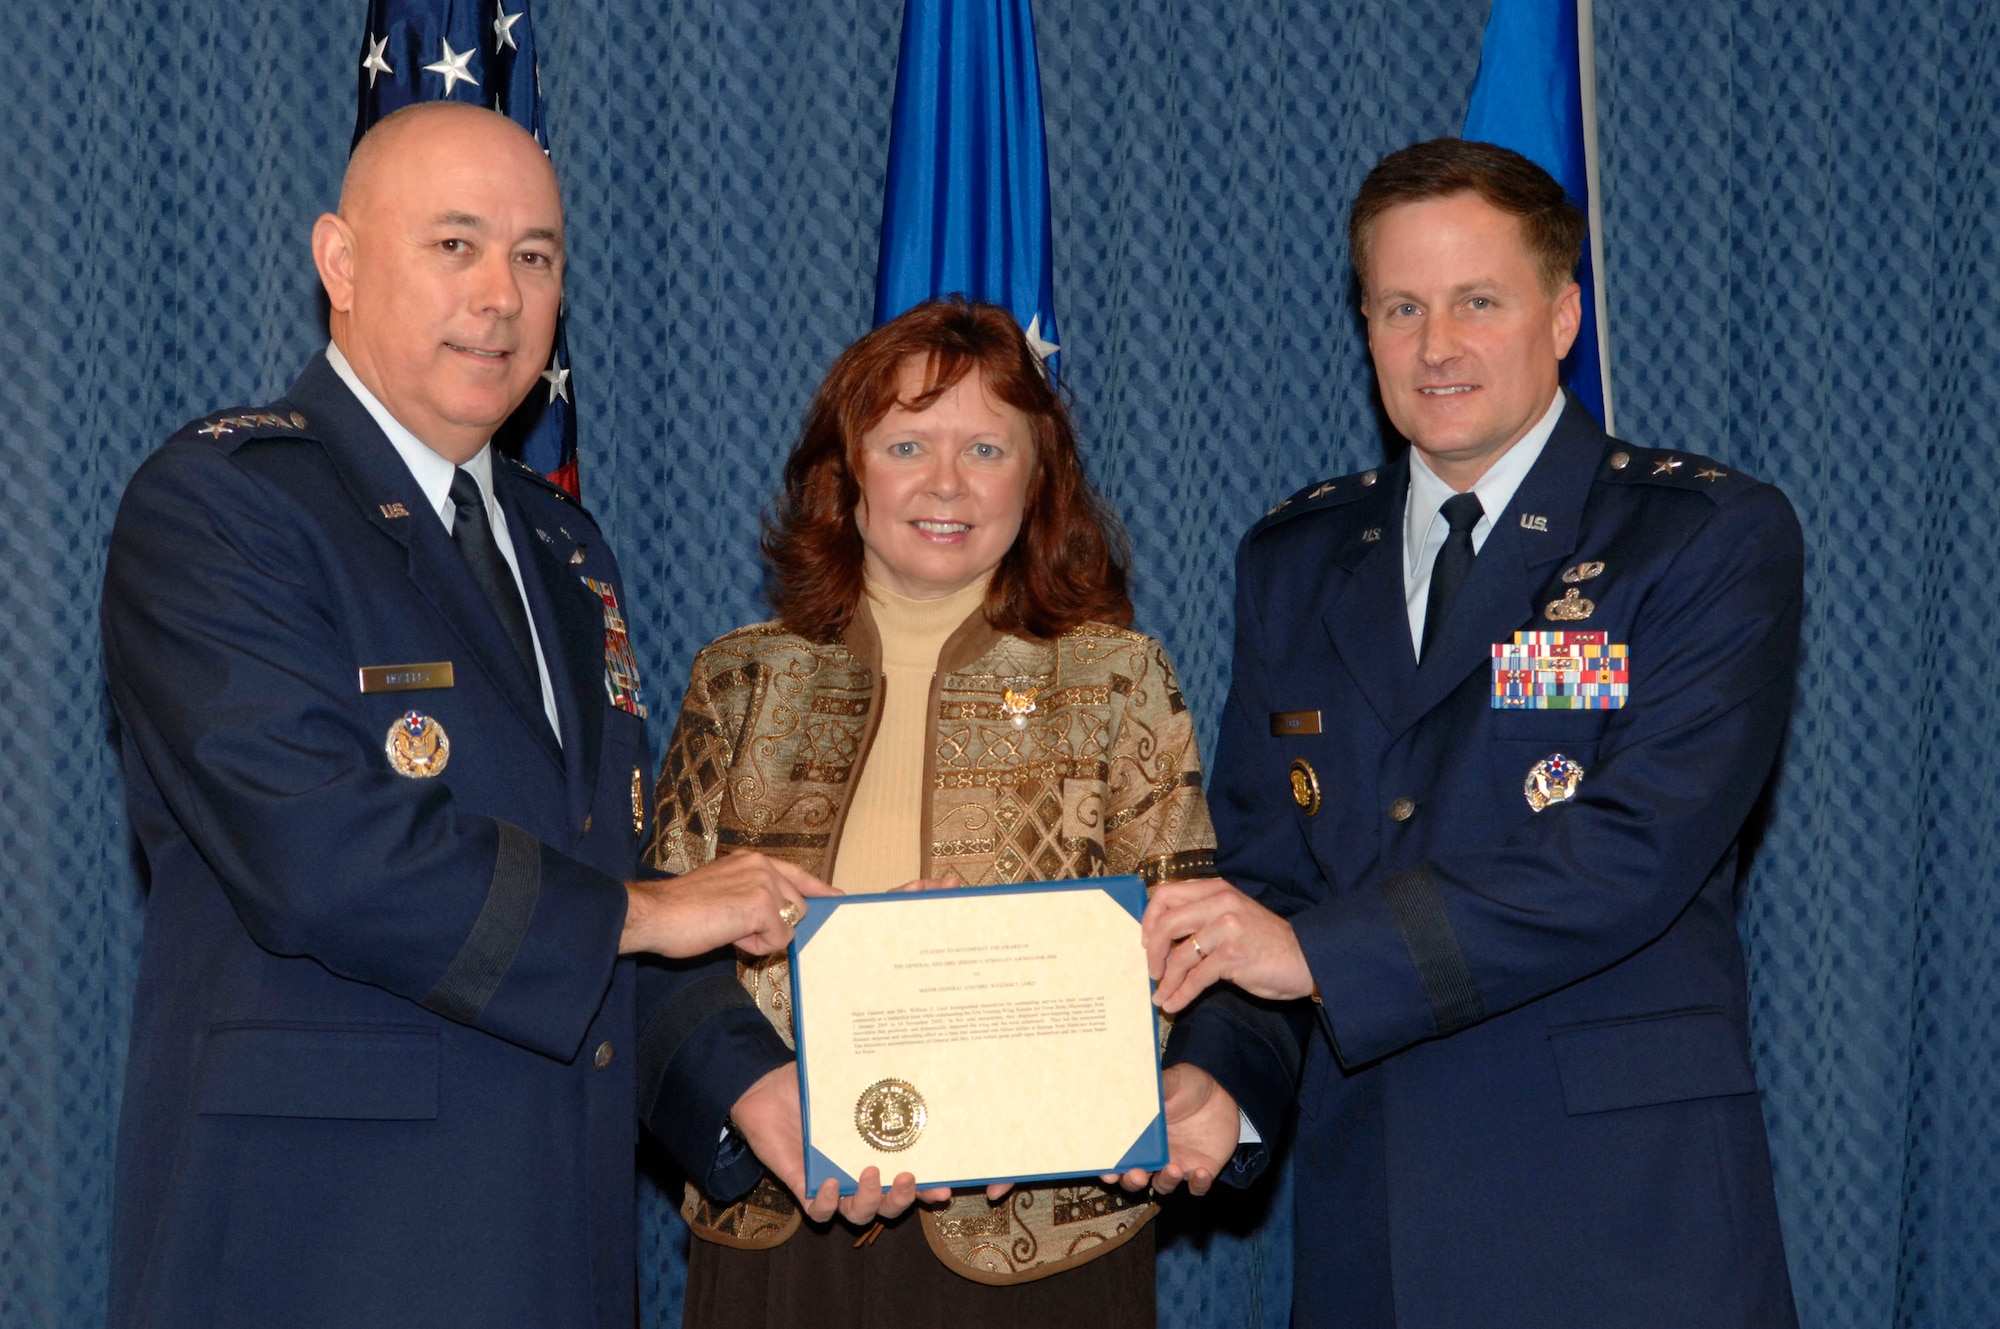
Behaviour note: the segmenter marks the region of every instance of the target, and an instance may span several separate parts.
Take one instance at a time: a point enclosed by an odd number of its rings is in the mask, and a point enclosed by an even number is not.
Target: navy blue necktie
[[[1475,494],[1468,492],[1454,495],[1443,504],[1441,510],[1449,525],[1449,533],[1434,562],[1429,587],[1419,660],[1428,655],[1474,562],[1473,530],[1483,515],[1483,507]]]
[[[456,510],[451,535],[473,577],[493,607],[532,679],[540,680],[531,633],[520,590],[496,542],[482,494],[474,477],[462,468],[456,468],[449,494]]]

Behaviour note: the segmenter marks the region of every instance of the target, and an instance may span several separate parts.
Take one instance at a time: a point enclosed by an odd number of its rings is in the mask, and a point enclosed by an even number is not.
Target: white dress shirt
[[[1442,505],[1456,492],[1429,467],[1414,445],[1409,451],[1410,479],[1404,523],[1406,603],[1413,651],[1420,653],[1432,571],[1437,557],[1450,532],[1449,522],[1441,514]],[[1476,555],[1546,445],[1565,406],[1565,395],[1559,390],[1543,417],[1519,440],[1500,456],[1474,484],[1471,491],[1478,497],[1484,513],[1471,533]]]
[[[385,406],[364,386],[336,344],[329,344],[326,351],[329,364],[378,424],[411,473],[448,533],[453,529],[456,509],[449,496],[456,468],[452,462],[430,448],[393,417]],[[478,484],[496,544],[511,573],[529,625],[542,698],[548,722],[559,743],[562,737],[551,680],[532,612],[527,609],[527,599],[504,511],[494,498],[491,442],[462,465]]]

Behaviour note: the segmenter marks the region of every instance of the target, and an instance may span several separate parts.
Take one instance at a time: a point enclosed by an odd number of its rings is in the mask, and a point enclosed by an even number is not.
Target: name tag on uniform
[[[1270,733],[1272,737],[1283,737],[1317,735],[1322,732],[1320,711],[1314,710],[1270,713]]]
[[[1628,645],[1611,643],[1604,632],[1524,631],[1515,633],[1513,642],[1492,644],[1492,708],[1504,710],[1586,710],[1622,708],[1629,694]]]
[[[363,694],[450,688],[455,686],[453,661],[439,661],[362,667],[359,671],[359,689]]]

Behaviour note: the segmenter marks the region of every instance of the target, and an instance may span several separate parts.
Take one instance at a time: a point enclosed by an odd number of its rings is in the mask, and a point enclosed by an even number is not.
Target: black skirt
[[[823,1227],[806,1223],[784,1244],[770,1250],[742,1250],[691,1238],[684,1329],[806,1329],[883,1329],[884,1325],[990,1329],[1069,1322],[1099,1329],[1152,1329],[1156,1322],[1154,1225],[1149,1223],[1120,1246],[1094,1260],[1038,1280],[1000,1285],[976,1282],[952,1271],[928,1246],[915,1208],[883,1226],[872,1242],[856,1245],[862,1233],[839,1220]]]

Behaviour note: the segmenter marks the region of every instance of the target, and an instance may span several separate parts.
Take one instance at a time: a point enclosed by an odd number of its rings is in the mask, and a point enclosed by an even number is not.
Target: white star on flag
[[[476,87],[480,84],[467,67],[476,50],[471,48],[464,52],[454,52],[447,40],[442,40],[443,57],[437,62],[424,66],[425,71],[437,73],[445,79],[444,97],[450,97],[458,80],[467,81]]]
[[[551,368],[542,372],[541,377],[550,384],[549,403],[555,402],[559,397],[564,400],[570,400],[567,384],[571,371],[559,365],[552,359]]]
[[[1046,366],[1049,357],[1061,349],[1058,344],[1051,343],[1043,339],[1040,332],[1040,316],[1038,312],[1032,319],[1025,331],[1025,337],[1030,348],[1039,362]]]
[[[368,38],[369,50],[362,63],[362,68],[368,72],[370,89],[374,88],[376,79],[381,73],[394,77],[394,71],[386,61],[385,54],[388,36],[376,39],[371,34]]]
[[[512,15],[505,14],[503,7],[492,24],[496,40],[495,54],[504,49],[518,49],[511,33],[513,26],[521,20],[526,11]]]

